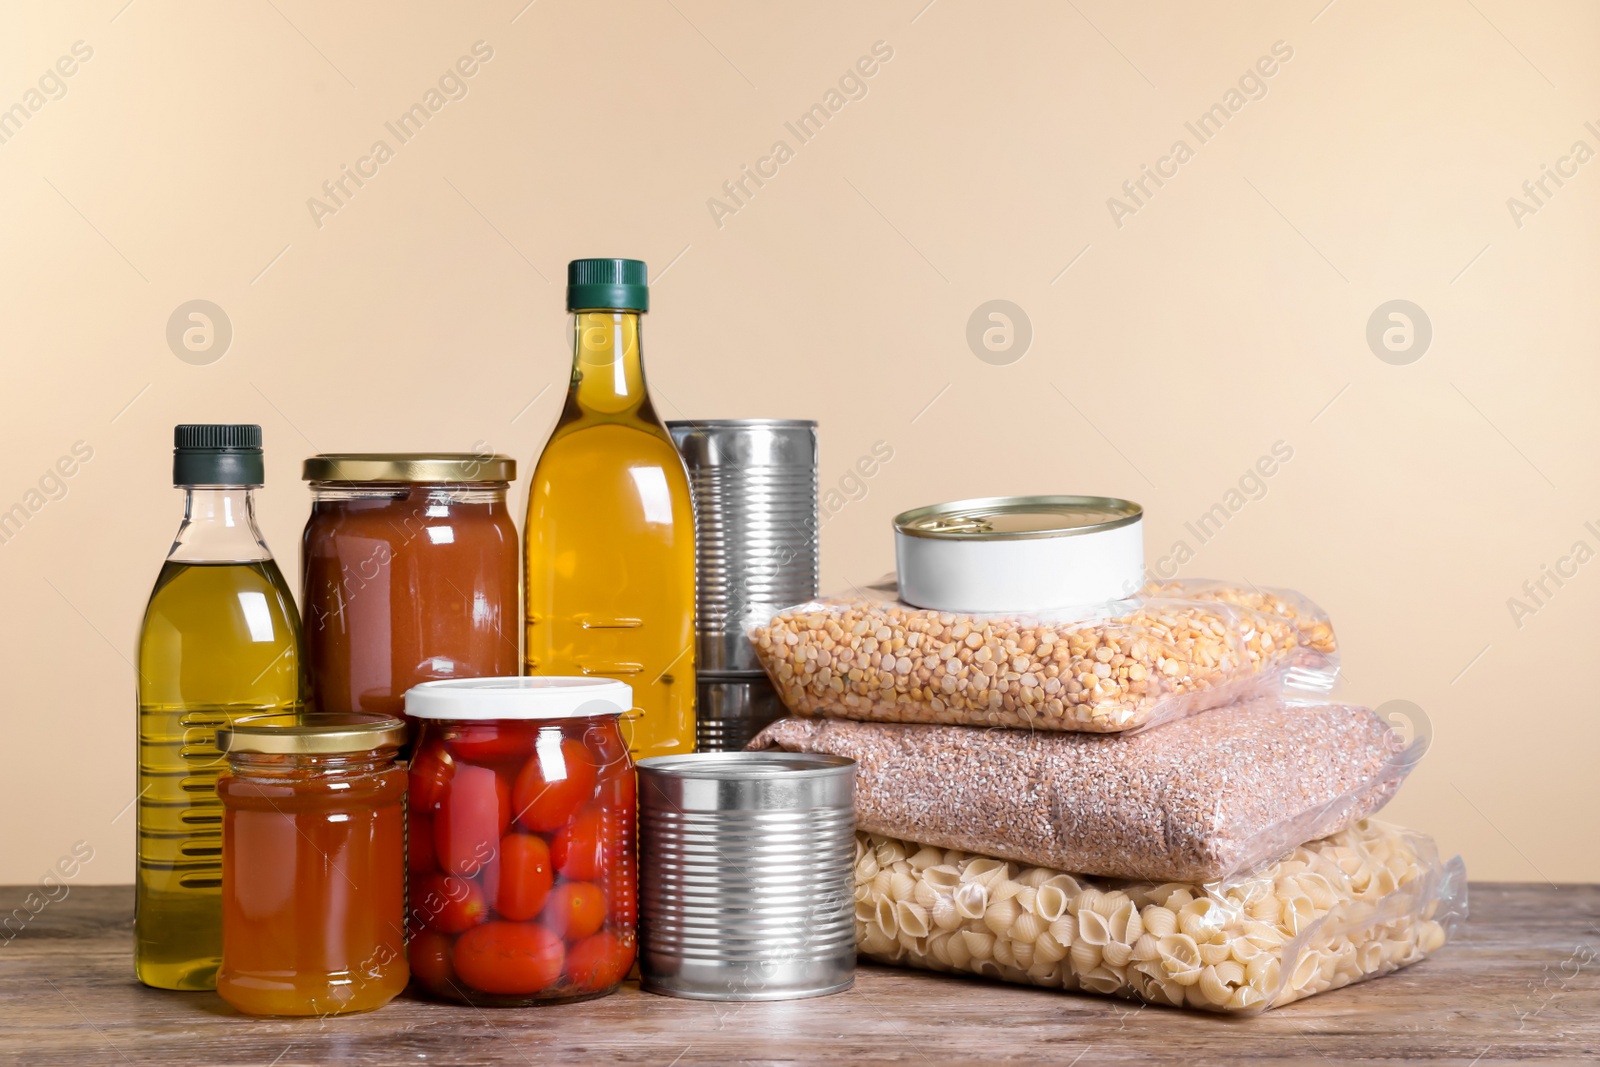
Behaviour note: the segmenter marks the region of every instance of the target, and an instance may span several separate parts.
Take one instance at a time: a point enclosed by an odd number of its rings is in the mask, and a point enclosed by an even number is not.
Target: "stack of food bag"
[[[769,726],[750,747],[839,754],[857,759],[856,919],[859,951],[872,960],[1219,1011],[1254,1012],[1397,969],[1441,947],[1465,914],[1465,875],[1459,858],[1443,864],[1431,838],[1368,818],[1392,798],[1420,753],[1374,711],[1307,695],[1330,690],[1339,671],[1336,641],[1326,614],[1297,593],[1187,580],[1148,586],[1141,596],[1081,611],[1025,615],[975,615],[907,607],[888,589],[796,606],[752,627],[750,638],[792,717]]]

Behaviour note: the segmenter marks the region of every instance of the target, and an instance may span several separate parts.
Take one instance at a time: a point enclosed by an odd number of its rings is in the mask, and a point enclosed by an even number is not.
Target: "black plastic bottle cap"
[[[567,311],[614,310],[647,312],[649,308],[647,267],[643,261],[627,259],[578,259],[570,262],[568,268]]]
[[[264,484],[264,468],[261,427],[253,424],[181,424],[175,427],[174,440],[173,482],[175,486],[260,486]]]

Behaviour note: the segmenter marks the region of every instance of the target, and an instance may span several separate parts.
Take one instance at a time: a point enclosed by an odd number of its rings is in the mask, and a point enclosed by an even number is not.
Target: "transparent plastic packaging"
[[[786,609],[746,631],[785,705],[795,714],[885,722],[908,722],[1110,733],[1154,726],[1258,694],[1279,691],[1294,671],[1299,688],[1331,689],[1338,664],[1328,660],[1302,664],[1296,621],[1223,598],[1224,590],[1243,602],[1252,592],[1220,585],[1202,599],[1143,597],[1040,615],[971,615],[914,608],[895,600],[892,584],[871,586],[863,595],[821,599]]]
[[[1304,845],[1253,876],[1224,885],[1107,881],[858,832],[855,889],[858,951],[878,962],[1135,999],[1153,1004],[1232,1013],[1255,1013],[1396,970],[1421,960],[1447,943],[1468,913],[1465,870],[1460,857],[1442,863],[1431,837],[1373,820],[1364,820],[1335,835]]]
[[[788,718],[767,727],[749,746],[841,755],[857,760],[856,823],[864,831],[1096,876],[1194,882],[1212,882],[1259,868],[1303,842],[1337,832],[1382,808],[1413,768],[1426,740],[1405,743],[1403,735],[1370,709],[1336,704],[1290,704],[1276,697],[1256,699],[1131,736],[1052,733]]]
[[[1282,633],[1278,628],[1286,624],[1293,629],[1295,647],[1285,679],[1285,685],[1295,688],[1325,692],[1332,689],[1338,675],[1339,661],[1337,640],[1328,614],[1309,598],[1293,590],[1245,585],[1213,579],[1181,579],[1167,582],[1150,582],[1141,592],[1142,596],[1221,602],[1265,615],[1276,639]]]

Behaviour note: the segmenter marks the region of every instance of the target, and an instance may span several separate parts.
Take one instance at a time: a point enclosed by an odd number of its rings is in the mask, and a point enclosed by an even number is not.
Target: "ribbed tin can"
[[[685,462],[694,499],[697,525],[697,671],[702,675],[761,673],[761,667],[743,631],[747,619],[814,598],[819,590],[817,424],[810,420],[733,419],[668,422],[667,426]]]
[[[702,674],[697,677],[696,730],[698,752],[737,751],[743,749],[754,736],[771,723],[788,714],[766,674],[709,676]]]
[[[825,995],[851,986],[856,962],[853,889],[855,761],[825,754],[774,752],[725,752],[647,758],[639,762],[640,895],[639,956],[642,989],[667,995],[708,1000],[779,1000]]]

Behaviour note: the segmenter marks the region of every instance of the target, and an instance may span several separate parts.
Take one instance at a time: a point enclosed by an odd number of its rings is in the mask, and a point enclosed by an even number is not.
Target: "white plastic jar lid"
[[[554,676],[523,676],[443,680],[421,683],[405,693],[405,712],[408,717],[435,720],[522,720],[578,718],[621,715],[633,710],[632,688],[624,682],[601,678]]]

